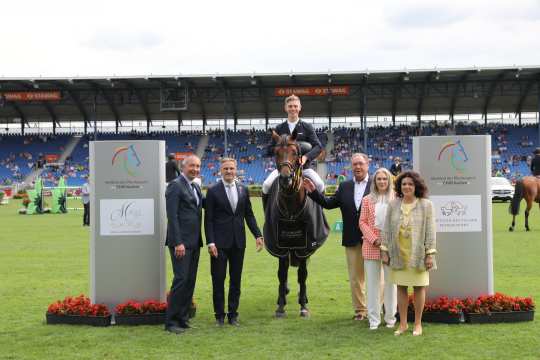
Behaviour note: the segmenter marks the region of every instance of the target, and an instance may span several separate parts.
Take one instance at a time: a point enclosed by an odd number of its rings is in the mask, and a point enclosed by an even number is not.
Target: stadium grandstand
[[[41,175],[47,186],[54,186],[61,175],[65,175],[69,186],[80,186],[88,173],[88,156],[89,140],[149,139],[166,141],[167,153],[195,153],[203,159],[202,176],[205,185],[212,183],[219,177],[219,158],[226,153],[238,160],[241,179],[247,184],[260,184],[273,169],[273,159],[266,158],[264,149],[269,140],[268,130],[284,120],[283,98],[295,92],[302,100],[302,119],[314,125],[326,151],[316,164],[318,173],[332,185],[340,175],[350,176],[349,162],[351,154],[358,151],[365,152],[371,157],[371,170],[381,166],[389,167],[395,157],[400,157],[406,167],[411,167],[412,137],[419,135],[488,134],[492,136],[493,174],[514,180],[529,173],[529,164],[532,152],[539,145],[540,67],[445,69],[318,74],[304,73],[197,76],[165,76],[90,78],[0,78],[0,186],[29,185],[36,176]]]

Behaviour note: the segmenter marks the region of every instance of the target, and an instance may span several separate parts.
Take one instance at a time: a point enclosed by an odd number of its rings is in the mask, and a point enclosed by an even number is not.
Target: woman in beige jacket
[[[421,320],[429,278],[428,270],[435,269],[436,238],[433,205],[431,201],[427,199],[427,187],[419,174],[413,171],[408,171],[399,175],[395,183],[396,199],[390,203],[387,210],[386,219],[382,234],[381,255],[382,262],[389,265],[391,269],[390,278],[393,283],[397,284],[398,302],[398,309],[400,317],[400,325],[394,334],[399,336],[407,330],[408,287],[412,286],[414,290],[414,298],[415,320],[413,335],[417,336],[422,334],[422,327]]]

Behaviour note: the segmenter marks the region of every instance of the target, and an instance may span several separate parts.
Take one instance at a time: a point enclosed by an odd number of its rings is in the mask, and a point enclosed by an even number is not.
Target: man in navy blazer
[[[188,321],[196,279],[200,252],[202,245],[201,223],[204,200],[201,190],[195,179],[199,176],[201,163],[199,158],[193,154],[184,159],[182,166],[182,173],[174,180],[169,183],[166,190],[167,230],[166,245],[169,249],[174,275],[170,291],[166,316],[165,330],[178,334],[190,328]]]
[[[315,190],[315,186],[309,180],[305,180],[305,185],[310,197],[324,208],[329,209],[340,208],[342,216],[343,225],[342,238],[342,244],[345,248],[347,261],[353,306],[355,314],[353,318],[356,320],[364,320],[367,312],[366,306],[364,268],[361,247],[362,249],[362,234],[359,227],[359,218],[361,210],[361,204],[362,198],[370,193],[371,181],[368,174],[369,166],[369,159],[367,155],[360,153],[354,153],[351,158],[351,162],[354,178],[340,183],[336,192],[333,196],[327,197]]]
[[[211,256],[211,271],[213,290],[213,303],[216,321],[216,325],[223,325],[225,317],[224,306],[225,301],[224,290],[224,284],[227,271],[227,263],[229,266],[228,320],[229,324],[238,326],[238,309],[241,290],[241,278],[246,242],[245,228],[244,221],[246,222],[251,232],[256,239],[256,245],[258,252],[264,247],[264,240],[255,218],[247,188],[236,182],[237,164],[235,159],[224,157],[221,161],[221,172],[222,180],[208,188],[206,196],[205,215],[205,232],[208,251]]]

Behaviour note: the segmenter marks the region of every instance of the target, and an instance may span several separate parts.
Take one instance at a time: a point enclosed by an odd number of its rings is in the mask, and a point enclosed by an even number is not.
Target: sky
[[[146,75],[239,74],[399,70],[540,65],[540,0],[445,0],[389,0],[367,1],[334,0],[210,1],[205,0],[175,1],[120,1],[108,0],[76,1],[10,0],[2,2],[0,9],[0,77],[142,76]]]

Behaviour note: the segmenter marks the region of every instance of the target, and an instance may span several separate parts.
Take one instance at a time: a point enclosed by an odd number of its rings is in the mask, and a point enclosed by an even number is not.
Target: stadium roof
[[[283,117],[283,97],[292,92],[299,94],[302,99],[304,116],[315,117],[372,116],[389,116],[414,115],[449,114],[452,121],[455,114],[475,114],[508,113],[537,112],[540,108],[540,66],[512,67],[379,71],[315,73],[213,75],[190,75],[52,78],[0,78],[0,118],[0,122],[53,121],[54,125],[62,121],[92,121],[96,118],[101,121],[144,120],[149,124],[154,120],[198,120],[232,118],[239,119]]]

